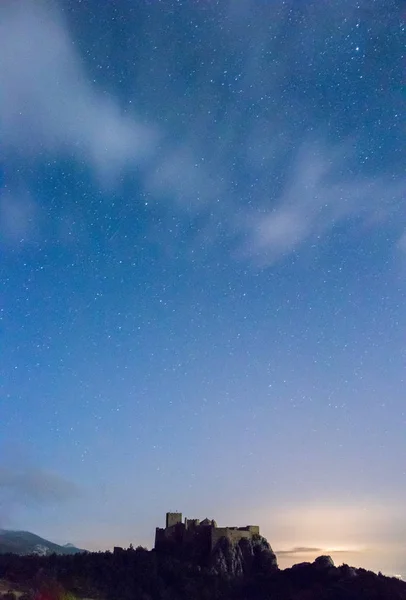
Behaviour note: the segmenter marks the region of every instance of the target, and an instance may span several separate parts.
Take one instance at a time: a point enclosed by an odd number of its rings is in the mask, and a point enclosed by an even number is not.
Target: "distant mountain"
[[[32,533],[24,531],[17,531],[0,529],[0,554],[11,553],[21,555],[28,555],[32,554],[46,556],[54,553],[64,555],[68,555],[85,552],[71,544],[61,545],[51,542]]]

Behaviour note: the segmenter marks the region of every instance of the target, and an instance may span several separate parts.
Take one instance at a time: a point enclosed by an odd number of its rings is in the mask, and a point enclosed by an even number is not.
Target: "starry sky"
[[[405,88],[406,82],[406,2],[397,0],[1,0],[0,13],[0,527],[26,529],[53,540],[95,550],[132,543],[152,546],[155,526],[163,525],[166,510],[180,510],[188,517],[215,518],[221,525],[259,524],[285,567],[328,551],[335,560],[406,576],[406,415],[405,392],[406,326]]]

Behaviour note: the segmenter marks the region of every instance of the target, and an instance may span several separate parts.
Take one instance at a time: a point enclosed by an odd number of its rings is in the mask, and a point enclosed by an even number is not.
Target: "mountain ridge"
[[[85,551],[76,547],[72,544],[61,545],[50,541],[36,534],[23,530],[14,530],[0,529],[0,554],[12,553],[23,556],[26,555],[32,555],[47,556],[51,554],[56,554],[65,555],[76,554]]]

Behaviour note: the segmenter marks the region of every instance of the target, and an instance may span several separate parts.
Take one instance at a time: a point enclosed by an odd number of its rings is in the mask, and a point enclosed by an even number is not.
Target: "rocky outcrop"
[[[334,568],[335,566],[334,562],[330,556],[322,555],[315,559],[314,564],[313,562],[314,567],[318,570],[322,570]]]
[[[234,577],[239,577],[260,572],[266,572],[270,573],[278,569],[276,556],[266,539],[259,535],[249,539],[242,539],[235,543],[226,538],[221,538],[212,551],[211,562],[213,572]]]

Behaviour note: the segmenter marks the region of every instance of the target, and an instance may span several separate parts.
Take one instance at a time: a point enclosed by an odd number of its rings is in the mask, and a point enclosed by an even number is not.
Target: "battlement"
[[[193,519],[185,518],[185,522],[184,522],[186,530],[187,529],[192,529],[196,527],[200,526],[200,519]]]
[[[259,526],[247,526],[243,527],[231,527],[213,528],[211,535],[211,548],[214,548],[218,541],[223,537],[227,539],[232,543],[238,543],[242,539],[252,539],[254,535],[259,535]]]
[[[155,549],[160,549],[172,544],[183,546],[188,545],[198,545],[212,551],[221,538],[226,538],[232,543],[237,543],[242,539],[251,539],[260,533],[259,526],[255,526],[251,525],[242,527],[218,527],[216,521],[205,518],[202,522],[198,519],[188,519],[182,520],[182,513],[166,513],[166,528],[156,528],[155,543]]]
[[[182,523],[182,513],[173,513],[170,512],[166,513],[166,528],[171,527],[179,523]]]

